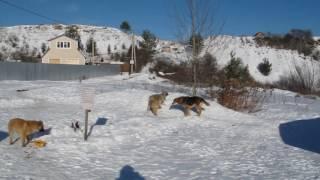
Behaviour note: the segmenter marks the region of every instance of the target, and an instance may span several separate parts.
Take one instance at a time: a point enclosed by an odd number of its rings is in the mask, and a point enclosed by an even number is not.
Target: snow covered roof
[[[49,41],[51,41],[57,39],[61,37],[65,37],[71,39],[71,40],[75,40],[76,42],[76,40],[69,37],[64,34],[62,34],[60,35],[55,37],[48,40]]]

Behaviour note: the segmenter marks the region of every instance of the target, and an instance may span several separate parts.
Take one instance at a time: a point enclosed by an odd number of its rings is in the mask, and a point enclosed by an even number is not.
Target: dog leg
[[[24,132],[23,133],[22,132],[20,136],[22,147],[25,147],[25,144],[26,136]]]
[[[185,106],[184,107],[184,114],[185,116],[189,116],[190,115],[190,111],[189,107]]]
[[[151,111],[156,117],[157,115],[157,108],[152,108],[151,106]]]
[[[196,108],[198,116],[200,116],[202,111],[202,110],[201,106],[196,106]]]
[[[13,143],[13,132],[9,130],[9,134],[8,132],[9,136],[9,144],[12,145]]]
[[[28,144],[32,139],[31,135],[27,135],[26,137],[27,143],[25,144]]]

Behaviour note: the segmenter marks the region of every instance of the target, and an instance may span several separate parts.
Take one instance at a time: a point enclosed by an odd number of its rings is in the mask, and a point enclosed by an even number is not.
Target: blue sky
[[[143,29],[148,29],[162,39],[175,39],[174,31],[175,29],[175,22],[171,16],[174,8],[172,6],[173,2],[178,7],[183,5],[184,0],[77,0],[6,0],[19,6],[68,24],[86,24],[118,27],[123,20],[128,20],[136,33],[141,33]],[[258,31],[278,33],[284,33],[293,28],[311,29],[315,35],[320,35],[320,0],[219,0],[216,16],[220,23],[225,22],[221,33],[233,35],[251,35]],[[53,22],[14,8],[0,2],[0,26],[7,26],[25,24],[46,24]]]

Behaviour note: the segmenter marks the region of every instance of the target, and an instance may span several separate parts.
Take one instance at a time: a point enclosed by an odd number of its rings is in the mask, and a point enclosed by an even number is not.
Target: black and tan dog
[[[173,105],[177,104],[181,105],[184,109],[184,113],[186,117],[187,116],[190,115],[190,111],[193,107],[195,108],[198,115],[199,117],[201,114],[202,110],[204,110],[204,108],[200,105],[204,104],[208,106],[211,105],[202,98],[197,96],[191,96],[193,97],[187,96],[183,96],[174,99],[170,108],[170,110]]]

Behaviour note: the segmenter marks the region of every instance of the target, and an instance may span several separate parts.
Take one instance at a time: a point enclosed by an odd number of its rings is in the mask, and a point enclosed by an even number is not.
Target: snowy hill
[[[276,49],[268,47],[259,47],[254,40],[254,37],[250,36],[245,36],[241,37],[235,36],[225,36],[219,36],[213,39],[208,39],[204,42],[204,46],[203,50],[202,55],[206,52],[208,52],[217,58],[218,64],[221,68],[225,66],[230,60],[230,55],[232,51],[236,55],[234,56],[241,58],[244,65],[248,65],[250,74],[254,77],[254,79],[260,82],[267,83],[278,81],[281,76],[287,75],[290,71],[295,65],[302,66],[313,67],[316,72],[318,72],[320,64],[318,61],[314,61],[311,56],[304,56],[304,55],[292,50]],[[176,50],[169,53],[167,52],[162,52],[157,55],[157,57],[164,57],[164,59],[170,60],[176,62],[185,61],[192,56],[186,54],[185,48],[181,44],[164,41],[161,42],[162,47],[171,45]],[[262,62],[265,57],[272,64],[272,69],[271,73],[267,76],[262,75],[257,68],[258,64]],[[316,48],[320,50],[320,45]],[[319,76],[320,74],[315,74]]]
[[[320,101],[299,97],[295,97],[295,93],[277,90],[270,94],[261,111],[251,114],[236,112],[221,106],[214,101],[208,100],[210,104],[199,118],[193,111],[191,116],[185,118],[182,111],[178,109],[169,109],[172,99],[185,94],[177,90],[175,86],[169,84],[160,79],[149,80],[146,75],[139,75],[127,80],[123,80],[123,76],[106,77],[95,79],[86,80],[81,83],[74,81],[59,82],[45,81],[22,82],[16,81],[0,81],[0,179],[43,179],[62,180],[66,179],[75,180],[96,179],[143,179],[150,180],[177,179],[297,179],[319,179],[320,148],[319,113]],[[22,148],[19,140],[13,145],[8,145],[7,122],[14,117],[19,117],[29,119],[39,119],[43,121],[46,129],[45,133],[36,134],[33,138],[47,141],[47,147],[39,149],[29,146]],[[89,129],[90,135],[87,142],[83,142],[83,134],[79,131],[75,133],[70,126],[72,121],[79,121],[83,129],[84,115],[80,102],[81,87],[88,87],[95,88],[95,100],[94,107],[89,115]],[[169,90],[169,95],[157,118],[146,110],[148,96],[164,89]],[[16,92],[17,88],[29,90],[22,92]]]
[[[250,74],[259,82],[273,82],[279,80],[279,77],[288,74],[292,68],[296,65],[301,66],[317,67],[315,65],[319,66],[319,62],[313,60],[311,57],[300,54],[296,51],[280,49],[276,49],[268,47],[258,47],[253,38],[254,37],[240,37],[224,36],[220,36],[208,44],[211,46],[208,48],[208,52],[217,57],[218,63],[223,66],[229,62],[230,58],[230,53],[234,52],[236,57],[240,57],[245,65],[248,65]],[[258,64],[262,62],[264,58],[267,58],[272,65],[272,70],[269,76],[265,76],[260,73],[257,68]]]
[[[5,54],[9,54],[28,44],[30,50],[36,49],[37,53],[42,54],[41,49],[42,44],[48,44],[48,40],[64,33],[67,27],[66,25],[54,24],[56,25],[25,25],[9,27],[4,27],[0,29],[0,45],[1,53]],[[79,32],[81,39],[81,41],[85,48],[87,40],[91,37],[93,37],[97,44],[98,53],[103,54],[107,54],[109,44],[111,48],[111,52],[118,52],[127,51],[126,49],[122,49],[123,44],[127,48],[129,48],[131,44],[131,36],[115,28],[103,27],[97,26],[79,25],[75,25],[79,28]],[[12,47],[9,39],[13,37],[17,37],[16,43],[17,43],[16,47]],[[137,41],[141,41],[141,37],[137,37]]]
[[[218,64],[222,67],[230,61],[230,53],[234,52],[236,56],[241,58],[244,64],[249,66],[250,73],[258,82],[273,82],[279,80],[280,76],[290,73],[288,72],[295,64],[300,65],[306,64],[313,67],[319,62],[312,62],[310,57],[306,57],[296,51],[275,49],[267,47],[258,47],[252,37],[220,36],[211,41],[207,38],[204,49],[217,58]],[[9,55],[23,47],[28,47],[28,51],[35,51],[40,57],[42,54],[41,47],[43,43],[47,45],[47,40],[62,34],[64,33],[67,26],[58,24],[54,25],[25,25],[9,27],[4,27],[0,28],[0,54]],[[76,25],[79,27],[79,31],[84,48],[87,41],[92,36],[97,43],[97,50],[100,55],[104,56],[108,54],[108,46],[111,46],[111,53],[116,53],[127,52],[127,50],[131,44],[131,36],[115,28],[83,25]],[[176,63],[189,60],[184,46],[178,43],[170,41],[158,40],[156,57]],[[257,69],[257,65],[266,57],[272,64],[272,73],[268,76],[263,76]],[[136,36],[138,41],[142,41],[141,36]],[[169,51],[164,51],[165,48],[169,48]],[[317,47],[320,51],[320,46]]]

